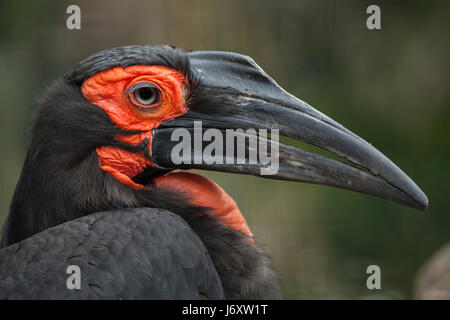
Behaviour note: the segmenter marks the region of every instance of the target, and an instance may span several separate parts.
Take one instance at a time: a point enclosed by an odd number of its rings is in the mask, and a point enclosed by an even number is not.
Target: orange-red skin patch
[[[187,79],[181,73],[169,68],[161,66],[153,66],[137,65],[124,68],[119,66],[99,73],[85,80],[81,87],[83,95],[92,103],[98,106],[108,113],[113,122],[120,127],[129,130],[134,130],[149,131],[158,127],[161,122],[181,115],[186,112],[184,97],[182,88],[183,84],[188,85]],[[146,81],[151,82],[160,88],[163,96],[163,103],[151,112],[138,111],[130,102],[128,97],[124,96],[124,92],[134,84],[142,81]]]
[[[134,145],[139,145],[145,138],[149,138],[149,152],[151,152],[151,130],[158,127],[161,122],[183,115],[187,111],[185,105],[185,98],[183,94],[183,85],[188,87],[188,82],[183,74],[172,69],[162,66],[135,65],[125,68],[118,66],[99,73],[85,80],[81,87],[82,94],[92,103],[104,110],[118,127],[128,130],[143,131],[143,133],[127,136],[115,137],[119,140]],[[121,182],[134,188],[143,188],[143,186],[130,180],[142,171],[144,167],[154,164],[141,153],[134,153],[108,146],[103,146],[96,149],[101,169],[110,173]],[[160,105],[141,110],[132,104],[129,98],[125,93],[128,88],[139,82],[150,82],[157,86],[161,93],[161,101]]]
[[[183,85],[188,86],[188,81],[182,74],[167,67],[138,65],[125,68],[119,66],[99,73],[85,80],[81,87],[83,95],[92,103],[104,110],[118,127],[128,130],[144,131],[142,133],[126,136],[119,136],[115,138],[131,145],[139,145],[145,138],[149,139],[149,149],[151,153],[152,129],[157,128],[161,122],[183,115],[187,111],[183,94]],[[253,243],[252,234],[241,212],[236,203],[222,188],[212,181],[199,175],[183,172],[178,172],[155,178],[154,183],[160,187],[166,187],[171,190],[178,190],[190,196],[191,203],[200,206],[210,207],[213,213],[221,219],[222,223],[242,232],[250,237]],[[134,182],[130,179],[140,173],[144,167],[154,164],[141,153],[134,153],[110,146],[102,146],[96,149],[99,159],[101,169],[111,174],[119,181],[124,184],[137,189],[145,187]],[[124,95],[128,88],[140,81],[147,81],[156,85],[161,91],[163,100],[160,106],[146,110],[140,110],[131,104],[129,97]]]
[[[186,194],[191,197],[190,202],[195,205],[209,207],[211,208],[213,213],[222,220],[222,223],[249,236],[253,242],[252,234],[242,214],[235,201],[218,185],[214,182],[202,176],[196,174],[185,172],[175,172],[167,175],[158,177],[153,180],[158,187],[163,187],[172,190],[178,190],[182,193]]]

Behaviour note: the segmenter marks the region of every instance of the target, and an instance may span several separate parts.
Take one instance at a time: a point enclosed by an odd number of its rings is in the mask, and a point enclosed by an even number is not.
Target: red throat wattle
[[[236,203],[219,185],[205,177],[196,174],[185,172],[176,172],[155,178],[154,182],[157,186],[166,188],[172,190],[179,191],[191,197],[190,202],[195,205],[209,207],[212,209],[212,213],[221,219],[222,223],[251,237],[253,242],[252,234],[241,212]]]

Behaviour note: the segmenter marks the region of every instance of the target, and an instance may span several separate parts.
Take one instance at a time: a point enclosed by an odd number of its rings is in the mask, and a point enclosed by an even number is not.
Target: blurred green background
[[[450,128],[449,59],[450,6],[448,1],[319,1],[315,0],[275,1],[9,1],[2,0],[0,4],[0,187],[0,224],[3,223],[25,157],[27,128],[33,111],[34,100],[57,77],[78,61],[99,50],[129,44],[171,44],[185,49],[233,51],[249,55],[284,88],[344,125],[373,144],[411,176],[429,197],[431,208],[425,213],[366,196],[328,187],[262,179],[255,177],[206,172],[237,201],[259,243],[273,259],[282,279],[286,297],[292,299],[317,298],[356,298],[379,297],[412,298],[414,276],[429,256],[450,239],[449,193],[450,189]],[[382,290],[375,292],[366,289],[366,267],[372,264],[380,265]],[[81,8],[81,30],[68,31],[66,27],[66,7],[77,3]],[[366,9],[372,3],[381,7],[382,30],[368,30]]]

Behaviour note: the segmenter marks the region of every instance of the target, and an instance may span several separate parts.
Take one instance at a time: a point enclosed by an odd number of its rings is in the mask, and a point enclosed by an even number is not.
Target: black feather
[[[165,66],[178,71],[182,73],[189,78],[191,74],[188,56],[180,49],[170,46],[124,46],[102,51],[94,54],[83,60],[74,67],[64,76],[64,80],[68,82],[80,86],[83,81],[97,73],[117,66],[121,66],[125,68],[134,65],[156,65]]]
[[[49,229],[19,243],[10,246],[0,251],[0,299],[188,299],[198,299],[204,296],[210,299],[225,298],[219,277],[205,247],[199,238],[181,218],[169,212],[161,210],[140,208],[141,209],[127,209],[98,213],[73,220]],[[66,272],[68,266],[74,264],[80,267],[81,290],[69,290],[66,283],[69,276]],[[186,251],[193,255],[192,260],[185,264],[179,255],[185,255]],[[167,237],[159,237],[153,232],[162,229]],[[194,278],[186,275],[194,272],[203,276]],[[60,245],[54,245],[59,239],[65,239]],[[179,238],[177,242],[172,241],[174,237]],[[40,243],[38,250],[35,243]]]

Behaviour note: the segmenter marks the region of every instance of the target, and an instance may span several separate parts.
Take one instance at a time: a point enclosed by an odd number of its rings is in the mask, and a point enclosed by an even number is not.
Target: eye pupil
[[[144,105],[150,105],[156,102],[156,101],[158,97],[158,93],[156,88],[148,87],[145,87],[135,90],[134,94],[136,101]]]
[[[142,99],[144,100],[148,100],[152,98],[153,94],[153,92],[151,88],[143,88],[139,90],[139,94]]]

